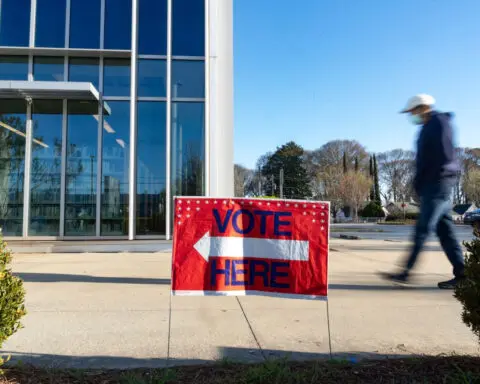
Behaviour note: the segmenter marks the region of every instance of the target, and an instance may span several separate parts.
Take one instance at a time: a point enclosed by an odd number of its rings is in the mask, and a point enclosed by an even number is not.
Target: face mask
[[[414,125],[422,125],[423,123],[423,119],[421,115],[411,115],[409,116],[410,122]]]

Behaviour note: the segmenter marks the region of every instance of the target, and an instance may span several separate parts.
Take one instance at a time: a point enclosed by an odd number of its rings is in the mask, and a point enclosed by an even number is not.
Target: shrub
[[[381,206],[376,202],[372,201],[360,212],[360,216],[362,217],[377,218],[381,218],[385,217],[385,214]]]
[[[22,280],[13,275],[9,267],[11,260],[11,254],[6,244],[0,236],[0,349],[4,342],[21,327],[20,319],[26,314],[24,305],[25,293]],[[5,361],[0,357],[0,367]]]
[[[396,212],[389,214],[386,219],[386,221],[398,221],[411,220],[415,221],[419,218],[419,213],[416,213],[408,212],[404,215],[403,213]]]
[[[464,244],[467,250],[467,254],[465,258],[465,271],[466,277],[465,281],[458,285],[455,290],[455,296],[461,303],[463,307],[462,319],[467,326],[471,328],[478,337],[480,342],[480,256],[480,232],[477,228],[475,231],[476,238],[471,242]]]

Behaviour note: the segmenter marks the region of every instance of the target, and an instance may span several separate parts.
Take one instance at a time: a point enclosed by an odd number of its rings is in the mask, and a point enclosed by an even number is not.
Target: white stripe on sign
[[[309,241],[294,240],[272,239],[237,237],[211,237],[208,231],[195,245],[194,247],[208,263],[209,257],[250,258],[301,261],[308,261],[309,257]]]

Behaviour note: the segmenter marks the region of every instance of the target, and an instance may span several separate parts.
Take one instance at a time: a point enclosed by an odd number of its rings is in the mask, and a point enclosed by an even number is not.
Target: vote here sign
[[[314,299],[327,299],[327,282],[329,227],[329,202],[320,202],[260,199],[239,199],[185,198],[175,198],[174,211],[174,230],[172,276],[172,295],[247,295],[251,294]]]

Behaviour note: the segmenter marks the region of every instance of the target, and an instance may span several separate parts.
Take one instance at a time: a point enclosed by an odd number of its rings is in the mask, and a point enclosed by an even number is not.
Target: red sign
[[[172,295],[265,295],[309,299],[326,299],[327,295],[328,241],[329,237],[329,203],[320,202],[264,199],[235,199],[184,197],[175,199],[172,277]]]
[[[175,198],[172,280],[172,295],[249,295],[253,294],[301,298],[327,298],[327,282],[329,226],[329,203],[323,202],[259,199],[185,198]]]

